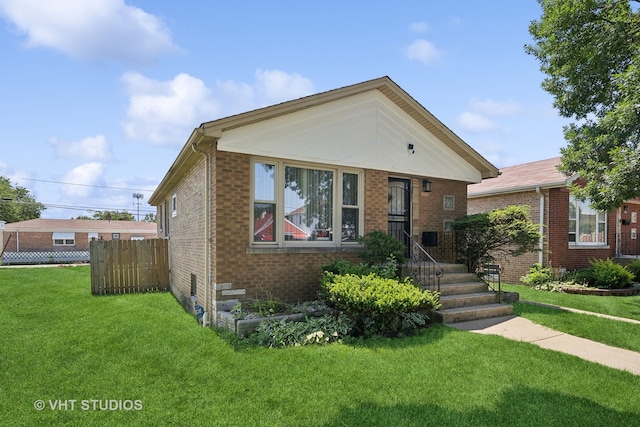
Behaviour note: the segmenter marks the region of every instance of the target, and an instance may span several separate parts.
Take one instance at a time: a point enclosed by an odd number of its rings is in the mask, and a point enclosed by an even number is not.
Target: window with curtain
[[[328,168],[303,166],[277,161],[272,162],[254,161],[252,168],[253,199],[252,240],[255,244],[295,245],[300,244],[337,245],[341,243],[357,242],[358,236],[362,234],[361,228],[362,178],[359,172]]]
[[[330,170],[312,169],[290,166],[285,166],[284,192],[285,240],[326,241],[333,241],[333,213],[334,172]]]
[[[569,243],[573,245],[602,245],[606,244],[606,212],[594,210],[590,205],[589,199],[583,202],[577,200],[574,196],[570,196],[569,207]]]

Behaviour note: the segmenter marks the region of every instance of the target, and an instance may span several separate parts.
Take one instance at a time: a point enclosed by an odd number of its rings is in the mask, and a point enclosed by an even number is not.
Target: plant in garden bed
[[[267,319],[259,324],[255,332],[250,337],[250,341],[258,345],[276,348],[314,344],[325,344],[342,340],[346,336],[348,336],[352,328],[352,324],[348,317],[343,314],[337,315],[326,315],[319,317],[308,316],[304,321],[289,321],[286,317],[279,320],[271,320]]]
[[[591,267],[586,269],[580,270],[570,275],[572,284],[581,285],[589,287],[607,289],[623,289],[631,286],[634,278],[634,273],[630,272],[627,268],[608,259],[605,260],[599,259],[590,261]]]
[[[322,286],[328,305],[345,313],[356,322],[355,330],[356,334],[370,336],[378,334],[390,336],[398,336],[427,323],[428,318],[425,311],[439,308],[438,294],[421,289],[408,279],[402,280],[383,278],[374,274],[359,276],[354,274],[338,275],[325,271],[323,278]]]

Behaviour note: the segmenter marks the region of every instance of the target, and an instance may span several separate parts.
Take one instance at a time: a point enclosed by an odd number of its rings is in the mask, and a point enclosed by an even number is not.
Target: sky
[[[25,188],[45,207],[42,218],[73,218],[106,210],[127,210],[137,218],[156,210],[146,202],[169,168],[194,128],[208,121],[297,98],[387,76],[484,157],[499,168],[558,156],[565,143],[562,128],[569,122],[554,111],[552,97],[540,87],[544,77],[535,58],[525,53],[524,46],[532,41],[527,26],[541,15],[537,0],[381,1],[253,1],[225,2],[146,0],[0,0],[0,175]]]

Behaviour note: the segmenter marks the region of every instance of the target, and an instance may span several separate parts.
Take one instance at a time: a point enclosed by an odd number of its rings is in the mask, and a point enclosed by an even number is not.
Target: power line
[[[64,205],[55,203],[39,202],[34,202],[20,201],[8,199],[0,199],[0,203],[11,203],[27,205],[33,205],[40,204],[48,208],[52,208],[69,210],[92,211],[127,211],[127,209],[117,208],[107,208],[91,206],[80,206]],[[139,208],[139,211],[143,213],[154,213],[157,211],[155,209]]]
[[[73,183],[45,180],[29,178],[18,178],[21,180],[26,180],[40,182],[60,184],[69,185],[81,186],[88,187],[101,188],[119,190],[123,190],[143,192],[147,192],[151,193],[155,190],[148,190],[128,188],[119,187],[115,187],[95,185],[85,184]]]

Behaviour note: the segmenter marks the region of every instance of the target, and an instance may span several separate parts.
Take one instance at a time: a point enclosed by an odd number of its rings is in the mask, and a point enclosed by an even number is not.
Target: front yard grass
[[[514,314],[518,315],[555,330],[603,343],[612,346],[640,352],[640,325],[631,323],[582,314],[536,305],[521,302],[514,304]],[[503,285],[503,290],[519,292],[521,301],[530,301],[595,312],[625,318],[640,320],[640,296],[623,297],[568,294],[535,290],[525,285]]]
[[[0,269],[0,425],[88,425],[327,426],[419,426],[423,425],[498,426],[633,425],[640,418],[640,377],[526,343],[435,325],[410,338],[378,339],[341,344],[280,349],[250,348],[236,349],[214,331],[198,326],[192,315],[186,313],[169,293],[95,297],[90,294],[89,267],[54,268]],[[107,401],[140,400],[142,410],[83,410],[80,403],[93,400]],[[50,409],[57,400],[66,401],[67,409]],[[39,399],[46,405],[41,411],[33,406]]]
[[[528,286],[511,284],[502,284],[502,290],[517,292],[520,294],[520,300],[528,300],[572,308],[626,318],[640,320],[640,296],[617,297],[609,296],[582,295],[574,294],[541,291],[535,290]]]

